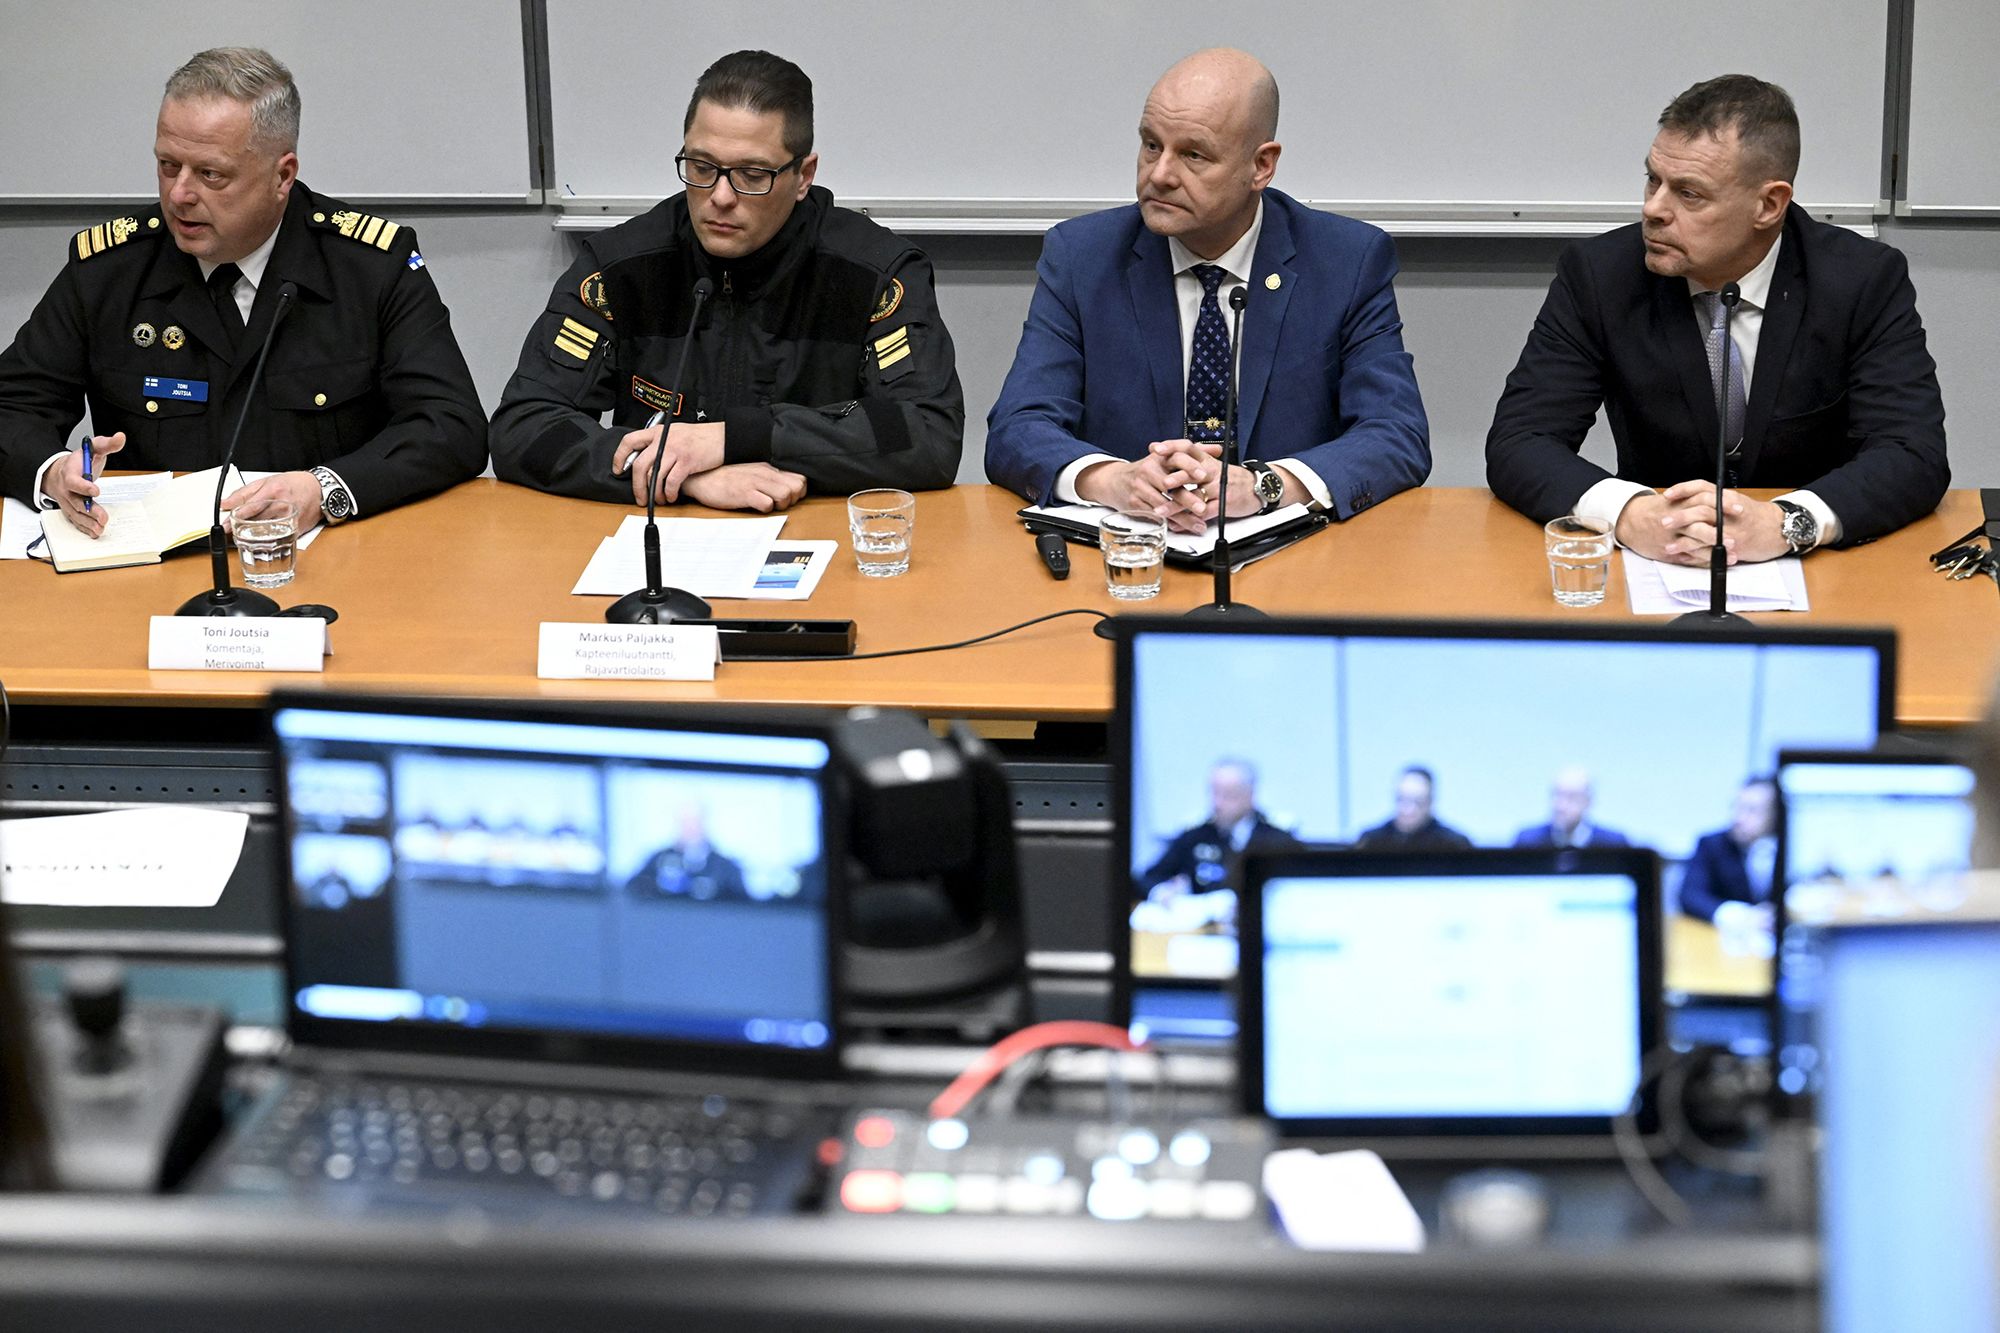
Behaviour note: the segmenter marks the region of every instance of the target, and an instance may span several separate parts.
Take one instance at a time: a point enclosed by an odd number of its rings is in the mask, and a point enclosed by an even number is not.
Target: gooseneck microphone
[[[213,507],[214,521],[209,534],[212,575],[212,590],[193,597],[179,607],[176,614],[182,616],[237,617],[262,617],[278,613],[277,601],[253,589],[240,589],[232,587],[226,534],[223,526],[221,504],[236,451],[261,380],[274,336],[296,297],[297,286],[288,280],[279,287],[277,307],[264,338],[245,395],[243,406],[227,447],[219,473]]]
[[[1740,285],[1731,281],[1721,289],[1718,298],[1723,311],[1720,383],[1716,403],[1718,419],[1716,459],[1715,508],[1715,540],[1710,552],[1710,600],[1707,610],[1688,612],[1675,618],[1675,622],[1718,628],[1748,626],[1746,619],[1727,610],[1727,554],[1724,541],[1724,495],[1727,467],[1732,312],[1740,300]]]
[[[1212,559],[1213,599],[1211,603],[1192,609],[1188,614],[1195,617],[1261,618],[1264,614],[1255,608],[1232,600],[1230,547],[1227,534],[1229,473],[1241,452],[1237,442],[1238,392],[1238,355],[1243,314],[1248,299],[1245,286],[1237,285],[1229,291],[1228,300],[1232,313],[1225,385],[1225,423],[1218,498],[1217,536]]]
[[[617,599],[604,613],[608,624],[665,624],[680,620],[705,619],[712,613],[708,603],[688,591],[663,585],[661,546],[656,515],[657,481],[667,439],[674,421],[664,410],[652,419],[662,427],[647,484],[647,525],[644,532],[646,587]],[[681,405],[685,374],[701,310],[714,291],[714,283],[706,277],[698,279],[691,290],[693,307],[668,399],[677,417]]]

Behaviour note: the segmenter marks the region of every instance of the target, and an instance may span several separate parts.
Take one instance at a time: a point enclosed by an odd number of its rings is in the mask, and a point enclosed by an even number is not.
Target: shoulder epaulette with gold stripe
[[[74,260],[83,261],[121,245],[141,234],[157,234],[160,227],[160,218],[155,214],[146,217],[126,216],[110,220],[79,232],[73,238],[71,252]]]
[[[346,210],[329,214],[317,212],[313,214],[313,223],[324,228],[336,231],[344,237],[386,251],[390,250],[396,238],[403,229],[401,225],[377,216]]]

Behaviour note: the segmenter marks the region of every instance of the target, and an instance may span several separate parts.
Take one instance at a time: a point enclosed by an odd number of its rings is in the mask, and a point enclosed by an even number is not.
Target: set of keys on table
[[[1932,554],[1929,558],[1935,570],[1954,580],[1962,580],[1981,575],[1991,577],[2000,585],[2000,551],[1992,544],[2000,535],[2000,520],[1993,520],[1981,525],[1950,546]],[[1980,542],[1982,536],[1988,541],[1984,546]]]

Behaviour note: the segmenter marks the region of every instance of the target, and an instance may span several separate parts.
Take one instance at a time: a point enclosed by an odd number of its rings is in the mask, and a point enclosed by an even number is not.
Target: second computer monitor
[[[1239,624],[1129,617],[1121,621],[1114,747],[1115,854],[1126,892],[1119,896],[1122,1005],[1156,1030],[1225,1037],[1232,1026],[1218,985],[1235,972],[1233,865],[1243,851],[1332,844],[1375,850],[1633,845],[1657,850],[1667,863],[1668,899],[1680,909],[1668,932],[1668,989],[1765,991],[1769,959],[1715,959],[1714,901],[1734,889],[1734,864],[1768,880],[1775,865],[1775,793],[1767,781],[1781,747],[1871,745],[1894,716],[1894,635],[1889,631],[1755,627],[1728,635],[1653,625],[1288,619]]]

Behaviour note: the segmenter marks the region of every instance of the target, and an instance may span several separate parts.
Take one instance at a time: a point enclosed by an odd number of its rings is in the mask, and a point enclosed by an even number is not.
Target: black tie
[[[232,350],[246,328],[233,290],[243,275],[239,267],[231,262],[217,266],[207,280],[210,297]]]

